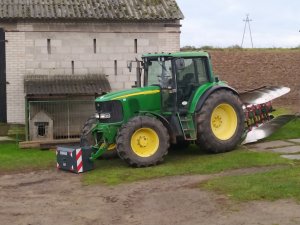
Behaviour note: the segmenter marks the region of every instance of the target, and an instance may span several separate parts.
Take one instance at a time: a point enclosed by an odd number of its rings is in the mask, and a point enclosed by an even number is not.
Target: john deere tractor
[[[197,144],[199,148],[212,153],[220,153],[229,151],[233,149],[246,138],[247,134],[255,128],[260,128],[261,124],[268,123],[273,117],[269,114],[272,110],[271,100],[288,92],[290,88],[280,87],[265,87],[243,93],[239,93],[225,82],[221,81],[214,75],[209,54],[205,52],[180,52],[176,53],[146,54],[142,56],[142,61],[137,61],[137,78],[136,87],[126,90],[109,93],[96,99],[95,103],[97,113],[88,120],[84,126],[81,139],[81,146],[90,146],[94,149],[90,159],[94,160],[102,155],[112,155],[116,153],[132,167],[144,167],[151,166],[161,163],[168,152],[170,145],[187,145],[191,143]],[[130,62],[129,68],[133,67]]]

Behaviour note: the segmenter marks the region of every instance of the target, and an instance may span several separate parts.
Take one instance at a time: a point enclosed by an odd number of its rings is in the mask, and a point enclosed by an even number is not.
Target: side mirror
[[[177,58],[175,62],[177,70],[181,70],[185,68],[185,60],[183,58],[179,58],[178,60]]]
[[[132,70],[132,61],[127,61],[127,67],[129,70],[130,73]]]

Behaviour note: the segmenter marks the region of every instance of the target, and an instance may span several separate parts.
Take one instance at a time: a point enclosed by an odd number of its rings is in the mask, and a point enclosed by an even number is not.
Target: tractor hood
[[[151,86],[147,87],[139,88],[134,88],[129,90],[125,90],[109,93],[96,99],[96,104],[103,102],[103,103],[113,101],[117,101],[121,102],[124,114],[124,119],[125,121],[133,117],[133,115],[139,112],[160,112],[161,108],[161,100],[160,87],[156,86]]]
[[[157,86],[148,86],[150,87],[136,88],[131,89],[127,90],[124,90],[112,92],[97,98],[96,101],[97,102],[109,101],[114,100],[122,100],[134,98],[143,99],[145,98],[145,100],[147,99],[149,95],[158,94],[160,93],[160,88]]]

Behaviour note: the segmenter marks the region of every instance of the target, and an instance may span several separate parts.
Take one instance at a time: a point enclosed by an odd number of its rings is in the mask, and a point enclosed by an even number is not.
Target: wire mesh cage
[[[80,133],[83,126],[85,122],[95,111],[95,106],[93,100],[50,100],[48,101],[29,101],[28,108],[28,112],[29,134],[28,136],[29,140],[52,139],[67,139],[76,138],[80,137]]]

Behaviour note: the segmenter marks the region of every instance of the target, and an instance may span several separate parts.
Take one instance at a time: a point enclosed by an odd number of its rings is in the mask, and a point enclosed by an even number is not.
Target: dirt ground
[[[183,225],[207,224],[218,225],[231,225],[254,224],[265,225],[276,224],[285,225],[300,224],[300,205],[290,200],[283,200],[272,202],[257,201],[245,203],[237,203],[222,195],[202,190],[197,186],[200,182],[213,177],[215,175],[178,176],[132,183],[111,187],[102,185],[88,186],[82,186],[80,180],[82,175],[53,170],[0,176],[0,224],[7,225],[51,225],[55,224],[74,225],[114,224],[147,225]],[[252,172],[244,169],[234,173],[243,173]]]

